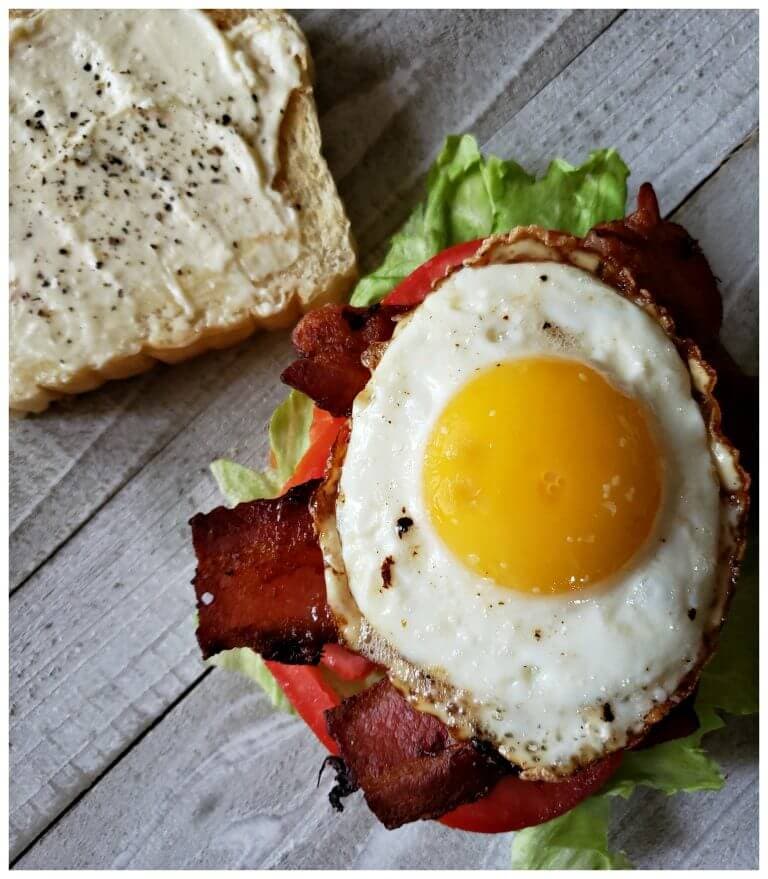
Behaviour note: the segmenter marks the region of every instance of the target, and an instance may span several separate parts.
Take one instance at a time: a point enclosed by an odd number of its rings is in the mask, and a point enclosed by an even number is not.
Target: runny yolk
[[[423,495],[433,524],[444,543],[470,569],[500,585],[529,593],[569,593],[597,583],[618,571],[640,550],[651,532],[662,496],[663,465],[646,406],[615,388],[603,375],[583,363],[555,357],[536,357],[504,362],[475,376],[448,402],[432,431],[427,444],[423,471]]]

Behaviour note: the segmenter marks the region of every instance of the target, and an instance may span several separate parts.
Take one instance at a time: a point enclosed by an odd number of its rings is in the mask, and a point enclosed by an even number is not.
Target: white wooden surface
[[[11,854],[20,867],[173,866],[507,866],[510,838],[460,834],[427,822],[390,833],[377,826],[358,797],[339,818],[313,784],[322,749],[298,720],[270,713],[263,697],[245,682],[219,671],[204,673],[193,638],[192,558],[186,519],[218,500],[206,464],[221,453],[255,465],[264,457],[266,420],[283,393],[276,376],[290,356],[286,333],[103,389],[38,418],[11,424]],[[315,11],[298,16],[313,45],[326,150],[359,239],[364,263],[370,264],[416,198],[421,177],[446,132],[472,130],[487,149],[539,170],[556,154],[578,162],[595,146],[616,145],[632,169],[631,190],[651,178],[663,204],[700,239],[722,284],[726,305],[725,340],[744,368],[757,367],[757,16],[749,12],[714,12],[334,13]],[[617,820],[616,839],[640,865],[667,867],[747,867],[757,865],[757,723],[747,718],[712,738],[730,777],[724,792],[663,799],[649,792],[632,800]]]

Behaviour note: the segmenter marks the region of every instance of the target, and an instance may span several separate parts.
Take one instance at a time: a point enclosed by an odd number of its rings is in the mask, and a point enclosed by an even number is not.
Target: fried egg
[[[738,465],[713,438],[692,391],[691,373],[668,331],[652,312],[598,280],[586,254],[570,253],[556,262],[535,238],[508,253],[457,270],[400,323],[354,406],[345,448],[341,448],[315,517],[327,565],[328,598],[347,644],[386,666],[393,681],[419,708],[437,714],[462,737],[480,736],[531,778],[559,778],[632,741],[690,690],[722,619],[731,575],[722,564],[724,544],[733,543],[733,518],[720,491],[729,478],[738,489]]]

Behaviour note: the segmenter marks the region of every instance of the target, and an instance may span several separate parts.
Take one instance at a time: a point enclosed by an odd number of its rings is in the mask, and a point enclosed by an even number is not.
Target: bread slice
[[[212,10],[206,12],[220,30],[226,32],[250,15],[269,28],[283,28],[300,38],[304,51],[299,60],[302,84],[291,92],[279,130],[278,145],[279,170],[272,184],[288,204],[299,206],[299,256],[289,268],[266,278],[272,307],[264,309],[263,295],[258,312],[241,310],[228,314],[220,306],[213,317],[196,320],[194,327],[171,323],[159,338],[155,332],[151,344],[145,339],[126,339],[121,352],[99,362],[83,363],[75,370],[51,370],[50,363],[38,374],[26,364],[16,372],[12,346],[10,407],[19,412],[41,412],[56,398],[91,390],[111,379],[128,377],[151,368],[156,362],[177,363],[208,350],[235,345],[259,329],[274,329],[289,326],[303,313],[326,302],[342,299],[356,278],[356,256],[349,223],[321,151],[321,138],[313,92],[313,72],[310,51],[295,21],[285,13],[271,10]]]

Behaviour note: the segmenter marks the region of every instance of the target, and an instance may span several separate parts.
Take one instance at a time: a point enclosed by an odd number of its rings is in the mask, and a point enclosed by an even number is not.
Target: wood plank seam
[[[193,411],[188,419],[180,424],[177,430],[171,435],[143,461],[134,469],[126,474],[126,478],[116,485],[76,528],[61,542],[54,547],[45,558],[36,565],[18,584],[9,591],[9,597],[15,595],[41,569],[73,538],[118,494],[175,440],[177,436],[193,423],[201,411]],[[78,461],[90,451],[91,445],[78,456]],[[233,355],[239,350],[241,346],[237,346],[232,349]],[[102,432],[106,432],[114,422],[110,422]],[[25,516],[24,520],[18,523],[17,528],[29,517]]]
[[[413,208],[421,199],[421,194],[427,174],[425,171],[405,186],[402,199],[410,204],[409,208],[398,211],[391,224],[377,230],[377,234],[369,242],[366,238],[366,253],[361,261],[364,271],[370,271],[380,262],[389,240],[397,231]],[[540,85],[526,100],[524,104],[516,108],[502,124],[506,124],[513,119],[541,94],[550,84],[565,74],[573,64],[615,25],[626,14],[626,10],[619,10],[611,20],[595,34],[591,40],[572,56],[566,65]],[[368,228],[376,221],[374,220],[358,230],[359,239],[365,239]],[[476,120],[477,125],[481,122],[484,114],[481,113]],[[481,145],[484,150],[486,141]]]
[[[170,713],[213,671],[213,667],[208,667],[190,684],[134,739],[129,743],[127,748],[119,753],[101,772],[97,774],[88,786],[78,793],[66,807],[18,853],[10,861],[8,866],[12,868],[60,821],[135,747],[161,723],[166,716]]]
[[[688,192],[684,198],[671,210],[667,216],[670,217],[682,209],[686,203],[690,201],[723,167],[743,149],[748,146],[759,137],[759,128],[755,128],[745,137],[743,141],[736,146],[721,160],[719,164]]]
[[[132,393],[119,403],[114,412],[114,416],[107,422],[102,427],[93,438],[93,443],[83,449],[76,457],[72,459],[67,468],[61,475],[60,481],[64,479],[80,462],[90,449],[92,445],[98,441],[110,428],[124,411],[133,401],[135,397],[139,395],[141,388],[137,386]],[[45,503],[45,497],[42,497],[24,514],[22,518],[15,522],[12,531],[12,533],[25,524],[25,522],[35,515],[40,506]]]

